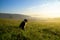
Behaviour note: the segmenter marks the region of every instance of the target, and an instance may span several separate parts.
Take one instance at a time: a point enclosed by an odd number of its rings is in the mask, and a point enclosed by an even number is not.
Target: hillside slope
[[[15,19],[21,19],[30,18],[30,16],[19,14],[14,14],[4,13],[0,13],[0,18],[4,18]]]

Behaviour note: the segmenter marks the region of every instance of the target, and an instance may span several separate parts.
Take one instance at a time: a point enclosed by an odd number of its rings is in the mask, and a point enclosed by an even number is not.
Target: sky
[[[60,0],[0,0],[0,13],[10,13],[15,14],[13,13],[17,14],[21,14],[28,15],[34,17],[40,17],[47,18],[45,17],[49,18],[60,17]]]

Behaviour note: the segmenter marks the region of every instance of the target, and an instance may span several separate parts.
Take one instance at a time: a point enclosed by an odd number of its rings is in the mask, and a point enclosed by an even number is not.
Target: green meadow
[[[58,20],[59,21],[54,20],[56,21],[52,20],[54,21],[47,20],[49,21],[32,21],[30,20],[29,22],[29,19],[25,27],[25,30],[20,29],[19,26],[22,20],[18,20],[14,19],[16,20],[12,19],[0,19],[0,40],[60,40],[60,21]]]

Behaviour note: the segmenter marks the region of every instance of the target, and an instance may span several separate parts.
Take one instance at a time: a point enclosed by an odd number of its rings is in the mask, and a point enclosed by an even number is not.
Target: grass
[[[19,26],[21,22],[21,20],[7,19],[0,19],[0,40],[60,40],[60,22],[55,21],[57,22],[50,22],[36,21],[28,21],[28,22],[25,27],[25,30],[20,29]]]

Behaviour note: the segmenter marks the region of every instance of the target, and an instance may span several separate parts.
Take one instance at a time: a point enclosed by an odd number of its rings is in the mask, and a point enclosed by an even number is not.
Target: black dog
[[[27,19],[24,19],[24,21],[22,21],[19,27],[20,28],[24,30],[25,23],[27,22]]]

